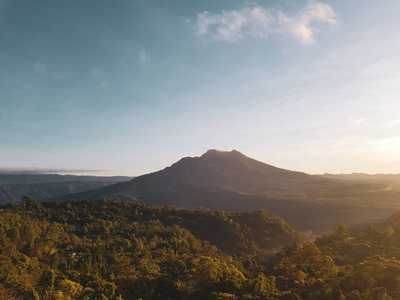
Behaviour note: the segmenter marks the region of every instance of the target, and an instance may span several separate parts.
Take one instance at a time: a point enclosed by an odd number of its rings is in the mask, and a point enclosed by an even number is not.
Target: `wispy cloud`
[[[82,173],[103,173],[111,171],[109,170],[87,169],[78,169],[56,168],[48,168],[28,167],[0,167],[0,173],[5,174],[61,174]]]
[[[368,122],[368,119],[361,117],[357,119],[353,122],[356,124],[358,124],[365,123],[367,120]]]
[[[37,61],[34,65],[34,69],[35,71],[38,75],[48,77],[56,80],[63,81],[69,80],[73,78],[75,75],[75,73],[71,71],[51,71],[45,64],[38,62]]]
[[[320,30],[319,25],[324,24],[331,26],[337,25],[333,9],[328,5],[323,3],[313,2],[308,5],[305,9],[293,17],[287,16],[283,11],[269,11],[260,6],[256,6],[251,8],[247,7],[240,10],[224,11],[220,14],[211,14],[206,11],[202,13],[198,14],[195,29],[196,34],[200,36],[204,36],[216,41],[235,42],[246,37],[260,38],[265,39],[274,36],[287,36],[297,40],[303,44],[315,44],[314,33]]]
[[[37,73],[41,75],[47,75],[49,73],[48,69],[44,64],[37,62],[34,64],[34,68]]]
[[[139,52],[139,61],[142,66],[146,66],[150,61],[150,59],[145,50],[143,49],[142,48]]]
[[[394,120],[393,120],[384,124],[385,127],[399,127],[400,123],[400,119],[396,119]]]

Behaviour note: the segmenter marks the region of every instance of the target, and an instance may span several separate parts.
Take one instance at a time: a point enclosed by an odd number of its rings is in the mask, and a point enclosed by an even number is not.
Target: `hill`
[[[304,242],[303,236],[291,228],[286,222],[264,210],[245,213],[230,213],[221,211],[160,208],[111,200],[68,202],[38,203],[29,198],[24,198],[24,204],[1,207],[0,215],[0,297],[2,292],[2,284],[27,299],[74,299],[78,296],[84,299],[121,299],[117,295],[123,295],[123,299],[199,299],[212,296],[212,292],[226,292],[244,289],[240,293],[251,293],[252,281],[264,267],[258,264],[259,257],[273,254],[284,246]],[[250,290],[244,287],[245,283]]]
[[[0,184],[30,184],[43,183],[66,182],[93,182],[97,181],[110,182],[118,182],[127,181],[133,179],[133,177],[123,176],[85,176],[71,175],[49,174],[10,174],[0,173]]]
[[[111,177],[81,176],[68,175],[48,174],[0,174],[0,206],[9,203],[19,203],[24,196],[28,196],[38,200],[66,195],[72,193],[82,192],[110,185],[120,182],[131,180],[131,177],[115,176]]]
[[[51,199],[68,200],[97,199],[113,195],[127,195],[135,197],[143,203],[162,206],[193,207],[204,207],[232,211],[244,211],[265,208],[284,219],[292,226],[303,231],[318,235],[328,232],[335,223],[346,222],[351,227],[360,226],[366,223],[379,222],[386,218],[395,210],[400,208],[400,193],[397,189],[388,191],[388,184],[380,182],[343,180],[314,175],[282,169],[263,163],[248,157],[235,150],[228,152],[210,150],[199,157],[187,157],[160,171],[137,177],[128,182],[124,182],[82,193],[73,194]]]
[[[233,213],[203,209],[189,209],[159,208],[136,203],[130,203],[111,200],[41,203],[25,197],[23,204],[0,207],[0,299],[14,300],[55,299],[79,299],[186,300],[217,299],[221,300],[304,299],[350,299],[354,300],[399,299],[400,291],[400,213],[396,213],[385,223],[354,234],[348,234],[345,224],[338,224],[331,235],[298,245],[293,243],[302,241],[302,236],[282,220],[263,210],[244,213]]]
[[[332,174],[326,173],[322,175],[325,178],[333,179],[350,180],[356,181],[371,182],[378,182],[386,184],[400,184],[400,174],[367,174],[363,173],[341,174]]]

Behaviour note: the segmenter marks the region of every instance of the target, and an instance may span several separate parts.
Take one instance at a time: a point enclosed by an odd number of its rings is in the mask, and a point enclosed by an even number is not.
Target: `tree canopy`
[[[242,213],[232,213],[199,209],[156,208],[137,203],[129,203],[112,200],[91,200],[76,202],[39,203],[29,198],[24,198],[23,204],[2,207],[0,213],[0,299],[184,299],[386,299],[400,299],[400,222],[399,213],[394,214],[386,224],[351,235],[344,224],[338,224],[334,229],[334,233],[312,242],[304,242],[304,238],[283,221],[264,210]]]

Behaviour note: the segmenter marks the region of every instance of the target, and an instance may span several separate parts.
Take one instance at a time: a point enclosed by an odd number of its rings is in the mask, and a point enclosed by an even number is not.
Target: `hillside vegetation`
[[[394,214],[385,225],[349,236],[345,224],[337,225],[332,235],[302,244],[302,236],[283,221],[264,210],[244,213],[217,212],[205,209],[195,210],[151,207],[141,204],[107,200],[70,202],[39,203],[26,197],[23,204],[3,207],[0,212],[0,299],[202,299],[357,299],[361,300],[400,299],[400,214]]]

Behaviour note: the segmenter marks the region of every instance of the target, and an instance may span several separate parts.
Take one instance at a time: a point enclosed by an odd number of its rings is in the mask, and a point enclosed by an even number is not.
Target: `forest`
[[[138,203],[120,201],[113,199],[89,200],[73,202],[57,201],[50,203],[40,203],[26,196],[21,204],[9,204],[0,208],[0,300],[31,299],[131,299],[135,300],[166,299],[237,299],[341,299],[358,300],[400,299],[400,212],[393,214],[384,224],[369,227],[355,233],[349,233],[345,224],[337,224],[333,229],[333,233],[311,242],[281,219],[263,209],[250,212],[237,212],[213,211],[205,208],[183,209],[168,207],[154,207]]]

